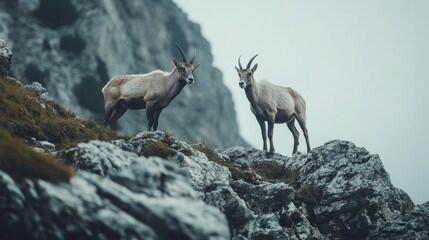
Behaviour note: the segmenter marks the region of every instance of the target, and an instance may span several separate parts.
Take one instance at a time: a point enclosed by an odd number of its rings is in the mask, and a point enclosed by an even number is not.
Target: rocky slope
[[[200,67],[195,71],[196,84],[186,88],[162,114],[159,127],[189,140],[203,139],[217,146],[229,146],[245,144],[239,135],[231,94],[223,84],[221,72],[212,66],[213,59],[208,42],[202,37],[199,25],[189,21],[186,14],[170,0],[155,1],[151,0],[102,1],[68,0],[59,1],[53,0],[12,1],[0,0],[0,38],[4,38],[14,53],[14,75],[19,79],[24,79],[30,83],[34,81],[40,82],[57,101],[76,112],[82,117],[95,117],[101,120],[104,110],[101,89],[108,80],[115,75],[148,72],[158,68],[168,71],[173,69],[172,57],[180,58],[174,43],[177,42],[189,56],[197,51],[196,62],[200,63]],[[128,111],[118,124],[122,132],[135,133],[145,129],[146,119],[144,111]]]
[[[42,180],[15,182],[3,171],[0,175],[1,238],[12,236],[16,239],[24,239],[30,235],[35,239],[121,239],[243,239],[429,239],[429,203],[415,206],[406,193],[392,185],[379,157],[347,141],[334,140],[314,149],[308,154],[298,154],[288,157],[277,154],[269,156],[266,152],[252,148],[237,147],[220,149],[216,152],[203,145],[190,145],[160,131],[140,133],[131,139],[106,142],[96,140],[81,144],[58,154],[61,161],[71,165],[79,171],[68,183],[54,184]]]

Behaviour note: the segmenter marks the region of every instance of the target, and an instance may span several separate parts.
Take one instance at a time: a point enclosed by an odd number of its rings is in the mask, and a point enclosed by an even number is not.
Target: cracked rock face
[[[70,108],[80,116],[96,118],[101,122],[104,114],[104,101],[101,91],[102,87],[113,77],[118,75],[147,73],[156,69],[170,71],[174,69],[173,58],[181,59],[174,44],[178,42],[189,58],[197,51],[196,62],[201,66],[194,72],[196,83],[185,88],[162,113],[160,120],[160,128],[168,131],[189,141],[204,139],[217,146],[247,145],[239,135],[235,112],[231,94],[222,81],[222,73],[213,66],[213,58],[208,41],[201,34],[200,26],[190,21],[185,13],[171,0],[152,1],[148,0],[106,1],[64,0],[60,1],[48,0],[19,1],[0,1],[0,35],[7,40],[9,49],[14,52],[14,74],[20,79],[29,83],[38,82],[47,89],[51,97],[63,105]],[[145,110],[136,111],[129,110],[118,122],[119,131],[133,134],[147,128]],[[0,55],[10,54],[0,47]]]
[[[429,235],[429,203],[415,206],[406,193],[392,185],[379,157],[347,141],[334,140],[314,149],[308,154],[298,154],[288,157],[277,154],[271,155],[253,148],[236,147],[218,150],[215,156],[159,131],[140,133],[129,140],[118,140],[110,142],[90,141],[60,153],[60,158],[77,168],[78,173],[70,182],[54,185],[40,180],[17,183],[4,173],[0,173],[0,221],[8,224],[1,226],[0,238],[21,235],[23,240],[31,234],[36,239],[65,239],[77,236],[81,239],[99,239],[138,238],[143,235],[147,239],[332,239],[427,239]],[[143,157],[149,153],[164,157]]]

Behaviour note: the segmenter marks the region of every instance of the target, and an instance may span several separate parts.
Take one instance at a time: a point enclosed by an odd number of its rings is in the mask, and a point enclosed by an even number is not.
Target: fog
[[[254,79],[266,79],[278,85],[289,86],[300,92],[307,102],[307,121],[311,144],[313,148],[333,139],[349,140],[373,153],[379,154],[394,185],[405,190],[417,204],[429,200],[429,191],[427,185],[429,181],[429,142],[426,138],[429,134],[429,89],[429,1],[401,1],[395,0],[373,1],[286,1],[276,0],[268,1],[220,0],[216,1],[176,0],[193,21],[201,24],[203,34],[211,43],[215,66],[223,72],[225,83],[232,92],[241,133],[245,140],[256,147],[263,148],[258,124],[250,110],[248,101],[243,91],[238,85],[238,77],[234,68],[241,54],[243,66],[254,54],[260,54],[253,62],[259,64]],[[276,124],[274,130],[274,141],[277,152],[290,156],[294,139],[285,124]],[[301,133],[299,151],[305,152],[305,141]]]

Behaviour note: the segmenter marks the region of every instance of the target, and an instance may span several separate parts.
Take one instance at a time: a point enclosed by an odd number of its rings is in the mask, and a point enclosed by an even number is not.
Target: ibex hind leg
[[[289,129],[292,133],[294,140],[294,145],[292,154],[296,153],[299,143],[299,133],[295,126],[295,118],[294,118],[288,122],[287,121],[287,125]]]
[[[305,140],[306,140],[307,152],[308,153],[311,149],[309,141],[309,137],[308,132],[306,125],[306,121],[304,117],[299,115],[296,116],[296,117],[299,124],[304,134]]]

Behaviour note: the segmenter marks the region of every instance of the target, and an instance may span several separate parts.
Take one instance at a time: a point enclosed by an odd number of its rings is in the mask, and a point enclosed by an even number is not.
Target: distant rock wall
[[[44,86],[52,97],[83,117],[95,117],[101,120],[104,110],[101,89],[111,77],[122,74],[145,73],[155,69],[172,70],[174,66],[172,62],[173,57],[180,58],[174,43],[178,43],[190,57],[196,50],[196,62],[201,65],[195,72],[196,84],[185,88],[182,92],[162,114],[160,120],[160,128],[172,132],[177,136],[190,140],[203,140],[218,146],[229,146],[246,144],[240,136],[231,94],[222,81],[222,73],[212,65],[213,57],[210,51],[210,45],[201,34],[200,26],[189,21],[186,14],[170,0],[132,0],[120,1],[50,0],[10,1],[0,0],[0,37],[7,40],[10,49],[14,51],[14,72],[18,79],[29,82],[38,81]],[[119,127],[123,132],[134,133],[145,129],[146,119],[144,111],[128,111],[119,121]]]

